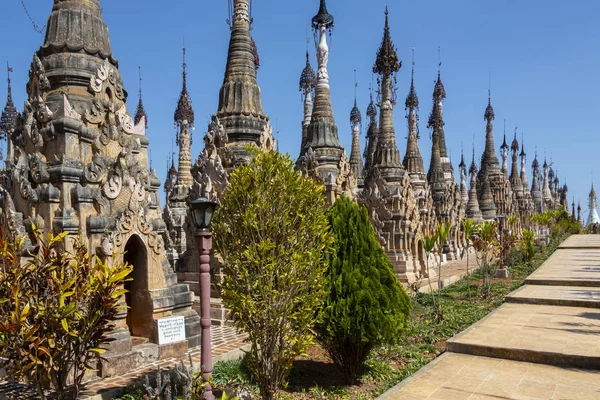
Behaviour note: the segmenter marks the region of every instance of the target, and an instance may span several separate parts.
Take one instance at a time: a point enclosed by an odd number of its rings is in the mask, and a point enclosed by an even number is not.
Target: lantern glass
[[[203,196],[195,200],[190,203],[191,211],[193,222],[197,232],[207,232],[209,230],[214,212],[218,204],[209,200]]]

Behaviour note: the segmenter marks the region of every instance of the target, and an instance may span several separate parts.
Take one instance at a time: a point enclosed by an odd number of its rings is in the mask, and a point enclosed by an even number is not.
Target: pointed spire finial
[[[441,57],[441,46],[438,45],[438,79],[441,75],[441,68],[442,64]]]
[[[312,26],[313,30],[318,31],[320,26],[324,26],[327,29],[331,31],[334,26],[334,17],[328,12],[326,4],[326,0],[320,0],[320,7],[318,13],[313,17],[312,22]]]
[[[141,66],[138,66],[138,70],[139,86],[139,97],[141,100],[142,96],[142,81],[141,70]]]
[[[380,47],[377,52],[376,60],[373,68],[373,72],[388,77],[396,73],[401,69],[402,63],[399,59],[391,38],[389,23],[389,13],[386,5],[384,35]]]
[[[1,115],[0,124],[0,138],[4,138],[4,135],[11,134],[16,128],[17,120],[18,116],[18,112],[15,106],[12,98],[11,77],[10,75],[13,70],[7,61],[7,99],[5,107]]]
[[[183,89],[186,93],[187,91],[187,71],[186,54],[185,39],[183,40],[182,55],[182,65]]]
[[[415,47],[413,44],[412,49],[412,63],[411,80],[411,84],[410,88],[409,93],[406,99],[405,106],[406,109],[415,108],[419,108],[419,100],[414,86],[415,64],[416,64],[415,59]]]
[[[354,102],[356,107],[357,93],[357,88],[358,86],[356,74],[356,69],[354,69]]]
[[[182,90],[178,101],[178,105],[175,112],[174,116],[174,120],[176,125],[181,125],[185,120],[189,125],[193,125],[195,118],[193,109],[191,103],[191,99],[187,90],[187,70],[186,55],[185,38],[184,40],[182,50]]]
[[[353,125],[358,124],[362,121],[362,117],[360,111],[357,106],[357,97],[356,92],[358,85],[356,78],[356,68],[354,71],[354,106],[351,111],[350,120]]]
[[[377,114],[377,109],[373,99],[373,90],[374,92],[373,86],[373,82],[371,82],[369,86],[370,96],[370,102],[367,108],[367,116],[371,119],[371,123],[375,123],[375,121]]]
[[[141,66],[138,66],[139,90],[139,100],[136,112],[134,119],[134,123],[137,125],[142,119],[143,118],[145,118],[145,127],[148,128],[148,118],[143,104],[142,95],[142,85]]]
[[[413,44],[412,49],[412,63],[411,80],[415,81],[414,80],[415,64],[415,47]]]
[[[495,119],[495,115],[494,110],[491,104],[491,72],[490,70],[489,78],[488,99],[488,104],[485,111],[484,115],[484,119],[490,123],[491,123],[491,121]]]

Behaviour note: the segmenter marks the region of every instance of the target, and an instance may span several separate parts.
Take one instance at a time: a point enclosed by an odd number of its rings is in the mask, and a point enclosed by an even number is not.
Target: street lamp
[[[202,196],[190,203],[192,218],[194,225],[196,229],[195,236],[200,258],[200,287],[201,309],[201,369],[203,381],[207,383],[212,375],[211,339],[210,294],[211,289],[210,266],[210,252],[212,248],[212,234],[209,230],[213,215],[218,204]],[[210,384],[205,384],[203,400],[214,400],[214,396]]]

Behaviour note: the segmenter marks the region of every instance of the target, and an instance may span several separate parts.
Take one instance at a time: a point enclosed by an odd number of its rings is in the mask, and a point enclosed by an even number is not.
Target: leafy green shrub
[[[398,372],[388,361],[373,357],[369,357],[365,362],[366,370],[363,379],[367,381],[380,382],[389,381],[394,379],[398,374]]]
[[[325,280],[323,274],[326,267],[326,257],[333,241],[328,227],[322,186],[294,171],[292,159],[277,152],[262,152],[256,149],[253,160],[247,165],[241,165],[231,172],[229,186],[224,195],[214,223],[215,250],[223,259],[224,280],[221,288],[225,306],[231,310],[231,316],[237,328],[248,334],[251,348],[245,360],[260,389],[262,397],[267,400],[271,399],[278,387],[284,384],[295,357],[305,352],[313,342],[314,313],[321,306],[325,293]]]
[[[65,233],[56,236],[51,233],[46,237],[34,229],[32,241],[35,245],[35,249],[22,258],[19,253],[24,239],[10,242],[0,233],[0,357],[10,361],[5,366],[8,376],[35,385],[41,398],[46,399],[44,389],[54,388],[59,399],[76,397],[86,370],[95,368],[93,364],[104,351],[102,346],[113,340],[107,336],[113,328],[113,321],[120,310],[119,300],[125,292],[122,284],[133,268],[121,263],[113,264],[90,255],[84,243],[79,240],[73,240],[73,253],[65,251],[64,242],[69,239]],[[75,394],[70,394],[67,382],[69,377],[73,378]]]
[[[394,273],[390,262],[380,244],[369,220],[366,208],[359,206],[346,197],[340,197],[328,211],[328,216],[332,232],[335,238],[335,251],[329,258],[329,266],[326,273],[329,292],[317,329],[319,340],[350,383],[355,383],[364,370],[364,363],[370,351],[374,346],[391,342],[400,334],[410,314],[410,300]]]
[[[121,396],[113,399],[114,400],[144,400],[145,398],[145,394],[142,388],[138,386],[131,388],[126,388]]]
[[[522,233],[521,242],[521,247],[524,261],[529,262],[534,257],[535,253],[535,233],[532,231],[527,229],[523,229]]]
[[[500,250],[500,244],[498,240],[497,229],[496,223],[492,221],[484,221],[476,226],[474,235],[473,236],[473,245],[477,253],[477,261],[480,267],[480,271],[482,275],[483,281],[484,296],[486,297],[490,295],[492,281],[498,266],[494,261],[498,255]]]
[[[216,363],[213,369],[212,374],[213,383],[220,386],[235,385],[245,385],[249,384],[251,380],[250,378],[248,369],[243,360],[231,360],[227,361],[220,361]]]

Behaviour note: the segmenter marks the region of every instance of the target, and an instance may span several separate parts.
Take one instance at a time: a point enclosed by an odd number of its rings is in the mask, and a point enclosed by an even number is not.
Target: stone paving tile
[[[446,400],[459,399],[471,400],[480,399],[536,399],[545,400],[552,399],[593,400],[600,399],[600,371],[575,370],[545,365],[451,353],[446,353],[411,377],[382,395],[379,399],[386,400],[426,400],[442,399]]]
[[[448,350],[471,354],[502,356],[512,358],[521,354],[523,361],[533,361],[544,362],[545,358],[531,359],[534,355],[527,353],[533,351],[541,353],[557,355],[557,362],[562,363],[558,355],[565,359],[571,360],[575,357],[587,359],[590,367],[597,364],[600,359],[600,312],[586,308],[520,304],[505,304],[478,323],[472,326],[448,341]],[[483,348],[494,353],[481,353]]]
[[[526,285],[510,294],[506,297],[505,301],[512,303],[519,303],[568,306],[592,308],[600,308],[600,288],[590,287],[562,286],[536,285]]]
[[[586,250],[582,249],[566,249],[562,250],[558,250],[535,272],[527,278],[526,284],[539,284],[557,286],[571,286],[594,287],[600,287],[600,249],[590,249]]]
[[[559,246],[559,249],[567,249],[571,248],[580,249],[588,249],[593,248],[600,249],[600,235],[572,235]]]

